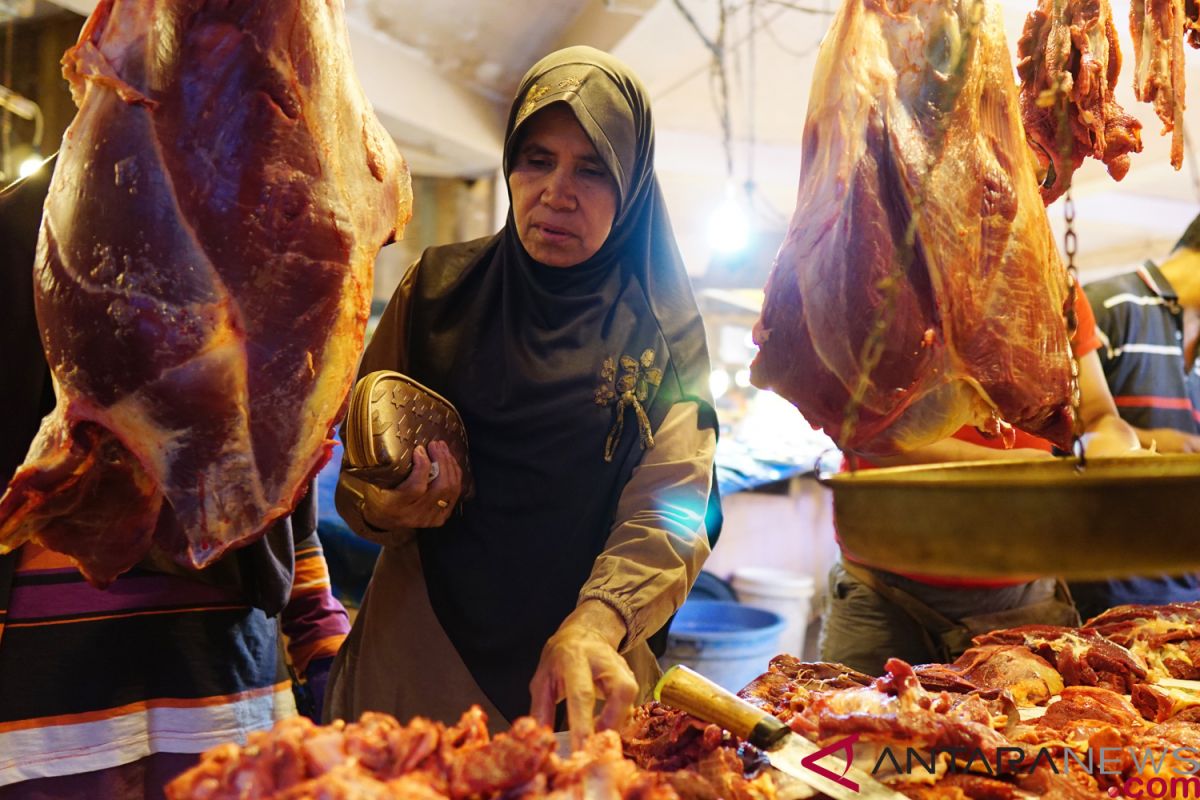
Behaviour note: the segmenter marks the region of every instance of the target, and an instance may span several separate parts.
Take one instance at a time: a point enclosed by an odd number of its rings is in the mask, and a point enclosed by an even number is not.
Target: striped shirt
[[[106,591],[91,587],[65,557],[29,543],[0,562],[13,571],[8,598],[0,596],[0,786],[33,779],[92,772],[136,761],[154,753],[197,753],[225,741],[245,742],[247,734],[296,713],[282,639],[294,670],[301,675],[311,659],[334,656],[349,629],[344,609],[331,597],[327,570],[315,532],[295,545],[295,567],[290,599],[277,620],[248,604],[234,584],[136,568],[122,575]]]
[[[1136,271],[1088,284],[1085,290],[1095,310],[1102,344],[1099,354],[1115,402],[1122,417],[1138,428],[1169,428],[1189,433],[1200,433],[1200,360],[1188,370],[1184,353],[1183,312],[1175,292],[1155,264],[1147,262]]]
[[[1138,428],[1170,428],[1189,433],[1200,433],[1200,372],[1195,365],[1188,370],[1184,349],[1183,312],[1176,293],[1156,265],[1148,261],[1136,271],[1087,284],[1084,289],[1094,309],[1101,343],[1099,357],[1120,417]],[[1200,600],[1200,576],[1191,574],[1180,576],[1144,577],[1070,583],[1071,590],[1080,612],[1085,619],[1120,604],[1154,604]]]

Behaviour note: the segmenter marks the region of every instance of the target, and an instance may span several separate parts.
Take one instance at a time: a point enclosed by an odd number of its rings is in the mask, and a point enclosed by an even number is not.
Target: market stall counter
[[[838,664],[811,662],[780,654],[738,694],[761,714],[769,714],[810,744],[798,779],[769,766],[769,755],[730,732],[661,702],[644,703],[621,730],[595,733],[578,752],[561,752],[554,733],[529,718],[516,719],[509,730],[490,737],[482,711],[468,708],[455,725],[368,712],[360,720],[316,726],[304,719],[285,720],[269,733],[253,734],[246,746],[220,745],[167,788],[171,800],[325,797],[404,798],[648,798],[690,800],[719,797],[752,800],[853,796],[852,777],[868,775],[873,791],[922,800],[1139,798],[1195,798],[1200,782],[1200,603],[1115,608],[1079,627],[1027,626],[994,631],[976,638],[973,647],[953,663],[914,665],[892,658],[877,678]],[[806,778],[808,768],[831,783]],[[811,785],[837,786],[823,793]]]

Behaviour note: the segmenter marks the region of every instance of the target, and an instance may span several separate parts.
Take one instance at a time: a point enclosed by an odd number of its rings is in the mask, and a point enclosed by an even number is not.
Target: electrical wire
[[[747,52],[748,70],[746,98],[747,98],[747,116],[746,179],[745,186],[748,203],[753,211],[756,188],[755,176],[756,168],[755,158],[756,140],[756,103],[757,71],[756,32],[754,28],[757,6],[756,0],[749,0],[748,14],[749,22],[749,30],[746,48]]]
[[[711,67],[711,63],[705,63],[691,70],[663,89],[653,94],[653,102],[659,102],[666,96],[677,90]],[[680,0],[674,0],[676,6],[681,9],[707,48],[711,42],[695,22],[694,18],[682,6]],[[753,27],[753,31],[773,22],[785,13],[788,9],[780,9],[778,13]],[[739,48],[745,41],[745,36],[726,44],[731,49]]]
[[[1197,164],[1197,154],[1188,131],[1188,127],[1183,127],[1183,134],[1184,143],[1187,156],[1186,160],[1189,165],[1189,170],[1196,199],[1200,202],[1200,165]]]
[[[785,8],[791,10],[810,14],[832,16],[835,12],[830,9],[824,9],[807,6],[785,0],[762,0],[773,5],[777,5]]]
[[[7,178],[10,174],[12,155],[11,143],[12,123],[12,114],[9,109],[5,108],[0,119],[0,173]],[[12,66],[14,43],[14,34],[15,22],[11,16],[5,23],[5,48],[3,82],[5,86],[12,86]]]
[[[727,7],[726,0],[718,0],[718,29],[715,37],[710,39],[681,0],[673,0],[674,4],[711,54],[711,58],[707,66],[710,77],[710,94],[721,128],[727,175],[731,176],[733,171],[732,154],[732,128],[729,98],[728,73],[725,62],[725,36],[727,25]]]
[[[771,40],[775,47],[787,54],[797,59],[805,59],[817,52],[824,37],[824,31],[820,31],[808,46],[801,50],[795,49],[781,41],[771,26],[765,26],[764,31]]]
[[[741,78],[740,68],[742,52],[746,50],[748,84],[745,90],[748,121],[746,140],[747,150],[745,190],[749,207],[752,211],[762,213],[775,225],[786,224],[789,218],[772,204],[758,189],[755,177],[754,153],[757,142],[756,126],[755,85],[757,78],[757,32],[765,31],[775,46],[787,54],[799,59],[807,58],[817,51],[823,38],[822,30],[804,50],[796,50],[782,43],[772,28],[773,23],[789,12],[832,15],[833,10],[812,8],[783,0],[748,0],[740,6],[726,0],[718,0],[718,29],[715,37],[710,38],[682,0],[673,0],[674,4],[712,56],[708,62],[690,71],[653,95],[656,103],[685,85],[707,69],[710,76],[710,97],[721,128],[727,178],[732,185],[734,176],[733,161],[733,124],[729,92],[731,71],[736,81]],[[730,35],[731,20],[742,9],[748,11],[746,29]],[[776,6],[768,12],[762,6]]]

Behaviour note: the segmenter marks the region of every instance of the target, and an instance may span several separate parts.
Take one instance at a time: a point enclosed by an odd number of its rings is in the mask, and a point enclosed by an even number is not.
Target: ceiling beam
[[[576,45],[587,45],[606,51],[612,51],[641,20],[644,15],[657,4],[658,0],[589,0],[572,22],[562,32],[554,49]]]
[[[367,97],[409,161],[413,173],[477,177],[494,172],[500,166],[504,120],[502,111],[473,91],[450,81],[437,72],[418,54],[367,28],[365,24],[350,18],[348,25],[351,48],[357,72]],[[430,169],[421,169],[424,161]]]

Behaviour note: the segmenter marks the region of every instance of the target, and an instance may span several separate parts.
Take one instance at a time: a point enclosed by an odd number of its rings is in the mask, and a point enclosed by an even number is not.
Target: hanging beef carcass
[[[66,134],[45,210],[35,271],[36,308],[59,399],[0,503],[0,548],[8,550],[30,539],[71,556],[89,580],[102,585],[140,560],[156,539],[184,563],[201,568],[290,512],[331,452],[331,428],[342,411],[361,349],[372,288],[373,259],[382,245],[401,232],[410,215],[411,193],[406,166],[363,95],[353,70],[340,0],[296,0],[284,3],[219,0],[102,0],[63,63],[80,111]]]
[[[1033,160],[1021,126],[1016,88],[997,4],[976,0],[846,0],[821,46],[805,128],[798,204],[770,277],[755,339],[761,349],[751,369],[755,385],[775,390],[795,404],[811,424],[824,429],[845,448],[870,454],[911,450],[947,436],[966,423],[997,434],[1015,426],[1067,447],[1072,436],[1071,369],[1064,313],[1068,285],[1039,196]],[[911,251],[904,246],[915,213]]]
[[[1130,24],[1135,56],[1134,73],[1134,96],[1140,101],[1152,103],[1157,115],[1163,123],[1162,134],[1172,133],[1170,160],[1176,170],[1181,169],[1183,158],[1183,132],[1185,101],[1185,73],[1183,45],[1186,36],[1194,41],[1198,39],[1191,22],[1195,17],[1186,10],[1184,0],[1130,0]]]
[[[1121,180],[1130,168],[1130,152],[1141,152],[1141,123],[1125,111],[1115,99],[1114,92],[1121,69],[1121,54],[1108,0],[1041,0],[1039,7],[1028,15],[1018,47],[1018,73],[1021,79],[1020,102],[1026,134],[1036,157],[1046,175],[1041,190],[1044,202],[1049,205],[1069,188],[1072,175],[1088,155],[1105,162],[1113,179]]]

